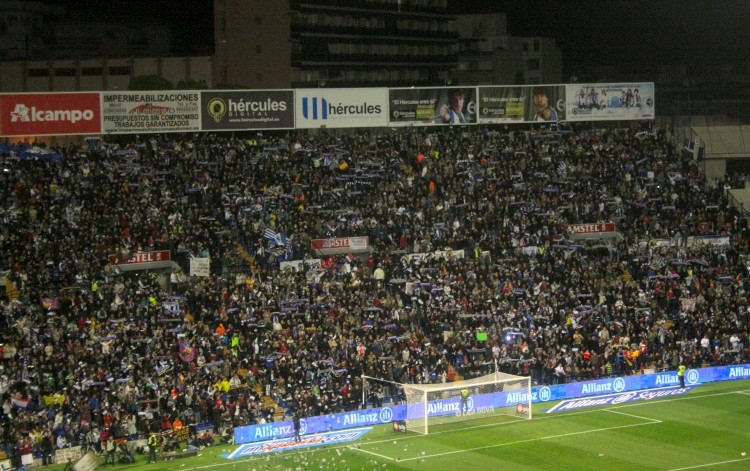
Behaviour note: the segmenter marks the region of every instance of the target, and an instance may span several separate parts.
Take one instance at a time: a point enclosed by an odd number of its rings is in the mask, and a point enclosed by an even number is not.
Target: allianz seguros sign
[[[294,129],[294,92],[290,90],[234,90],[232,91],[207,91],[201,92],[201,124],[203,130],[238,130],[261,129]]]

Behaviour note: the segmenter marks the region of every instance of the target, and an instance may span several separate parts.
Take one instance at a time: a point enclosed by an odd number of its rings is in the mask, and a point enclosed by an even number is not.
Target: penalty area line
[[[407,461],[440,457],[449,455],[502,447],[539,441],[548,440],[567,437],[615,430],[657,424],[652,419],[648,419],[650,422],[594,429],[590,430],[547,436],[504,443],[451,451],[437,454],[401,459],[402,462]]]
[[[727,464],[741,462],[750,460],[750,458],[744,458],[740,459],[730,460],[725,461],[709,463],[698,465],[686,467],[679,468],[675,468],[668,471],[682,471],[702,468],[706,467],[710,467]]]
[[[352,446],[350,446],[346,448],[353,451],[358,451],[384,459],[386,459],[390,461],[395,461],[395,459],[381,454],[370,451]]]
[[[660,420],[647,417],[640,416],[623,412],[618,411],[611,409],[603,409],[606,411],[612,413],[630,417],[650,421],[654,423],[662,423],[662,421]]]

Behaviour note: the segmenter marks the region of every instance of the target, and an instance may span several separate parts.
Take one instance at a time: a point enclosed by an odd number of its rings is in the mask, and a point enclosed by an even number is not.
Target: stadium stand
[[[37,452],[73,445],[100,446],[103,433],[132,438],[172,429],[175,420],[227,437],[233,427],[279,419],[287,410],[310,416],[361,408],[361,373],[402,383],[442,382],[480,376],[497,368],[545,384],[676,368],[681,361],[690,366],[740,363],[748,359],[747,255],[748,233],[746,218],[728,204],[723,183],[707,183],[690,155],[677,153],[663,131],[586,128],[566,133],[477,129],[403,129],[378,135],[365,130],[346,134],[271,134],[256,142],[206,134],[183,140],[158,136],[122,145],[106,142],[94,148],[72,145],[53,149],[60,159],[20,158],[8,148],[2,152],[0,254],[7,284],[0,325],[3,358],[0,381],[2,450],[16,459],[29,435]],[[138,253],[168,251],[179,270],[126,270],[119,264]],[[351,237],[369,237],[366,252],[323,255],[310,240]],[[209,276],[190,276],[190,257],[210,257]],[[398,401],[398,391],[368,391],[373,402]],[[282,262],[304,260],[299,271]],[[599,231],[597,224],[614,224],[615,231]]]

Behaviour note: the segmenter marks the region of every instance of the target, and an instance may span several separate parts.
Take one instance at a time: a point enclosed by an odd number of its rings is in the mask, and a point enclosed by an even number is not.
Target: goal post
[[[532,418],[532,398],[530,377],[518,376],[500,372],[496,372],[476,378],[446,383],[426,384],[403,384],[381,379],[363,376],[363,403],[366,407],[373,402],[367,400],[366,391],[373,389],[387,389],[404,399],[405,413],[406,430],[422,434],[429,434],[431,427],[473,420],[480,420],[487,423],[497,423]]]

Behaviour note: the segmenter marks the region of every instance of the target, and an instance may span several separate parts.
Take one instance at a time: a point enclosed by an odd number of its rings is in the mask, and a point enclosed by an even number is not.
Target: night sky
[[[750,0],[660,0],[594,1],[536,0],[522,1],[500,0],[473,0],[468,1],[453,1],[454,13],[479,13],[502,12],[507,14],[509,33],[515,36],[536,36],[553,37],[562,49],[566,70],[571,73],[592,63],[624,66],[636,73],[648,74],[657,66],[663,64],[687,64],[699,72],[721,64],[733,64],[747,68],[750,61]]]
[[[705,70],[720,64],[735,64],[750,74],[750,0],[600,0],[594,1],[572,0],[449,0],[452,13],[507,13],[509,33],[515,36],[538,36],[555,38],[562,50],[566,72],[573,74],[591,64],[620,65],[636,73],[650,74],[656,65],[686,63],[698,70]],[[154,21],[170,25],[173,33],[173,49],[176,54],[210,53],[213,49],[212,1],[208,0],[63,0],[79,18],[94,15],[120,21]]]

